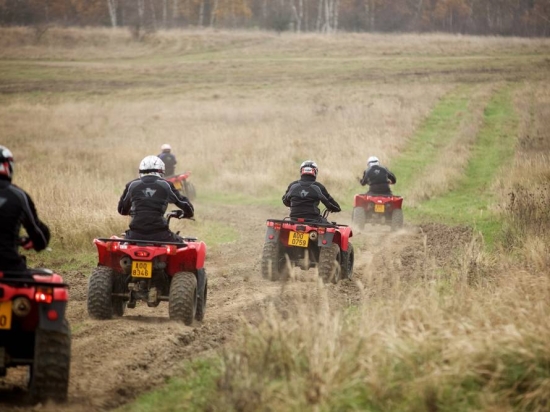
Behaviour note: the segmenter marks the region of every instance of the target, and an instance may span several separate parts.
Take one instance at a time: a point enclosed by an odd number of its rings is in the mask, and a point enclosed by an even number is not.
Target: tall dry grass
[[[413,278],[396,279],[391,287],[382,287],[377,278],[362,277],[363,303],[353,310],[343,311],[333,307],[323,285],[305,297],[287,288],[280,300],[266,309],[259,325],[243,324],[243,332],[236,343],[224,353],[222,371],[213,405],[214,410],[254,411],[261,410],[296,411],[308,410],[437,411],[478,410],[503,410],[546,411],[550,401],[550,353],[547,343],[549,338],[550,284],[548,276],[534,277],[526,272],[503,272],[482,287],[471,285],[466,272],[457,267],[443,271],[432,265],[429,273],[411,273]],[[470,244],[463,251],[465,260],[478,259]],[[387,277],[389,273],[377,273],[378,277]],[[427,253],[426,265],[433,261]]]
[[[35,104],[18,102],[5,106],[0,115],[0,132],[4,137],[2,143],[12,150],[17,161],[15,181],[31,193],[44,217],[56,227],[56,235],[71,239],[70,243],[80,247],[74,227],[79,226],[87,237],[98,229],[105,233],[116,213],[116,205],[125,183],[136,176],[140,160],[147,155],[157,154],[162,143],[170,142],[179,161],[178,170],[190,170],[198,192],[243,194],[250,197],[281,196],[289,182],[298,177],[299,163],[312,157],[320,166],[319,178],[336,197],[342,196],[361,174],[368,156],[375,153],[384,160],[392,157],[414,131],[415,126],[446,87],[436,86],[429,89],[419,86],[412,86],[404,93],[391,86],[371,88],[367,93],[378,94],[369,106],[362,95],[336,96],[325,106],[305,91],[290,104],[278,99],[245,99],[236,107],[230,100],[201,102],[179,101],[170,99],[144,100],[137,102],[71,102],[55,104]]]

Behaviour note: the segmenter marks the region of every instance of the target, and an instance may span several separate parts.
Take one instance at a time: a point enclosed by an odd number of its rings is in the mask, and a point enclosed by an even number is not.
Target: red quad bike
[[[192,172],[188,171],[181,174],[176,175],[164,178],[168,181],[172,182],[177,190],[179,190],[181,194],[185,196],[190,200],[194,200],[196,197],[196,191],[194,185],[189,181],[190,173]]]
[[[286,218],[282,220],[268,219],[266,236],[261,261],[261,270],[263,278],[274,281],[287,279],[293,267],[300,267],[303,271],[317,266],[319,275],[325,283],[337,283],[342,279],[351,279],[353,271],[354,259],[353,245],[348,241],[352,234],[351,228],[345,225],[340,225],[335,222],[325,223],[307,221],[303,219],[293,220]],[[323,214],[325,218],[329,215],[326,209]]]
[[[8,271],[0,271],[0,376],[6,376],[8,367],[29,366],[28,385],[30,400],[36,402],[50,399],[57,402],[62,402],[67,400],[71,354],[71,336],[69,324],[65,317],[65,313],[68,300],[68,285],[64,283],[61,276],[47,269],[28,269],[22,272]]]
[[[202,321],[205,314],[207,294],[207,278],[204,266],[206,251],[205,243],[191,237],[184,238],[182,242],[174,242],[127,239],[113,236],[109,238],[93,239],[99,253],[99,261],[89,280],[87,303],[88,312],[91,317],[97,319],[110,319],[114,316],[123,316],[125,308],[135,308],[137,301],[145,301],[149,307],[157,307],[162,300],[168,302],[169,319],[180,321],[187,325],[191,325],[194,319]],[[172,211],[167,216],[168,222],[173,218],[178,218],[179,211]]]
[[[403,199],[401,196],[387,195],[380,195],[358,194],[354,198],[354,206],[352,214],[352,223],[357,229],[362,230],[366,223],[374,224],[387,225],[391,226],[391,230],[395,231],[403,227],[403,216],[402,205]]]

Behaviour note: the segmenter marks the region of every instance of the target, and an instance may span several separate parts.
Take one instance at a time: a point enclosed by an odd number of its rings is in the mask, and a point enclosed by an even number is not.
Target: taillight
[[[170,255],[176,255],[177,251],[177,246],[175,245],[167,245],[166,248],[167,254]]]
[[[274,225],[274,229],[276,230],[280,230],[282,225],[279,223],[275,223]]]
[[[40,303],[45,303],[50,304],[53,300],[53,288],[49,287],[37,287],[36,289],[35,296],[35,300]]]
[[[318,229],[318,233],[321,235],[323,235],[325,232],[325,228],[323,228],[319,227]]]
[[[147,251],[141,250],[137,251],[133,254],[137,257],[147,257],[151,254]]]

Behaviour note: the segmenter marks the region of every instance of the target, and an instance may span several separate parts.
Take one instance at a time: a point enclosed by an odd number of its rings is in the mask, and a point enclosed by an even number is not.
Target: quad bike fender
[[[203,268],[206,256],[206,244],[201,241],[197,242],[188,242],[186,247],[177,250],[176,257],[169,259],[167,270],[171,274],[183,271],[196,272],[198,268]]]
[[[354,196],[353,207],[359,207],[366,208],[366,207],[369,202],[367,199],[367,195],[365,194],[357,194]]]
[[[60,301],[54,301],[49,304],[39,304],[39,322],[38,327],[43,330],[53,331],[60,332],[64,332],[64,323],[66,307],[66,302]]]
[[[334,240],[335,232],[326,232],[322,234],[319,234],[318,241],[318,246],[321,247],[328,247],[332,244]]]
[[[340,227],[338,233],[339,238],[340,236],[340,247],[342,251],[347,251],[349,246],[349,238],[353,236],[353,233],[351,227]]]
[[[267,227],[267,228],[265,240],[266,243],[271,242],[278,242],[280,235],[280,230],[276,230],[274,227],[270,226]]]

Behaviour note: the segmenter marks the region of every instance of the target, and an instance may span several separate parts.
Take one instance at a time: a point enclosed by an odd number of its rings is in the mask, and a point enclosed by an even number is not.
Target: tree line
[[[147,30],[193,27],[234,28],[254,28],[281,31],[332,33],[338,31],[363,32],[427,32],[434,31],[469,34],[495,35],[536,36],[550,36],[550,0],[0,0],[0,25],[50,25],[130,27]]]

